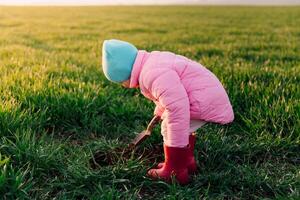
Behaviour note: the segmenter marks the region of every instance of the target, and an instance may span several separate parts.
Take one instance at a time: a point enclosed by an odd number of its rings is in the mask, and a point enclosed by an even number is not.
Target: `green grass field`
[[[264,199],[299,199],[300,193],[300,14],[300,7],[76,7],[70,8],[64,7],[44,8],[0,7],[0,189],[0,199]],[[138,90],[127,90],[106,80],[101,71],[101,52],[102,40],[116,38],[133,42],[139,49],[154,50],[166,50],[181,54],[202,63],[217,75],[228,91],[236,116],[234,123],[224,126],[210,124],[198,131],[197,156],[200,163],[200,173],[194,177],[190,185],[183,187],[175,184],[171,185],[152,181],[145,176],[146,172],[154,163],[149,162],[146,154],[155,146],[162,144],[159,126],[155,130],[154,135],[139,148],[147,153],[133,154],[129,160],[120,158],[112,165],[92,169],[88,162],[96,150],[109,151],[116,147],[125,147],[138,131],[143,130],[152,116],[154,105],[143,97]],[[157,162],[163,158],[158,156]]]

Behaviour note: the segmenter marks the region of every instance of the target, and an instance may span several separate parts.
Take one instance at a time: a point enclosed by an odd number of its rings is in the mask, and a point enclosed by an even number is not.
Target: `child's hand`
[[[159,103],[154,101],[154,102],[156,105],[156,106],[154,110],[154,115],[156,116],[160,116],[161,117],[164,112],[165,109],[162,107],[161,106]]]

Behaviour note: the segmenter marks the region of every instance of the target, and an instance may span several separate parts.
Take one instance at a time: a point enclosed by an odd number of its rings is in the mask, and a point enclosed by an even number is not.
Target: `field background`
[[[7,199],[180,199],[260,199],[264,198],[277,199],[298,199],[300,194],[300,86],[300,7],[69,7],[27,7],[0,7],[0,165],[0,197]],[[146,158],[133,156],[129,161],[120,158],[114,166],[101,167],[95,170],[89,166],[89,159],[96,150],[110,151],[115,147],[123,147],[134,137],[134,133],[142,130],[151,118],[154,106],[140,94],[138,90],[127,90],[107,81],[101,71],[101,50],[102,40],[116,38],[129,41],[141,49],[152,50],[166,50],[181,54],[202,63],[217,75],[228,91],[236,116],[235,122],[228,126],[210,125],[198,131],[199,135],[196,148],[201,171],[188,186],[168,185],[161,182],[154,182],[145,177],[146,170],[153,165]],[[152,146],[163,144],[158,127],[152,138],[140,148],[150,150]]]

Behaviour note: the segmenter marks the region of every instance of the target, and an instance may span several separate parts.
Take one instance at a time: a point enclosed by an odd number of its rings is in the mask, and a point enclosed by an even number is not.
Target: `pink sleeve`
[[[188,144],[189,127],[190,119],[190,105],[188,96],[184,87],[181,82],[177,72],[170,69],[156,69],[158,68],[150,70],[147,74],[149,78],[145,85],[154,98],[158,101],[161,106],[165,109],[165,113],[167,122],[167,131],[170,136],[170,143],[176,144],[180,143],[181,144],[183,143]]]

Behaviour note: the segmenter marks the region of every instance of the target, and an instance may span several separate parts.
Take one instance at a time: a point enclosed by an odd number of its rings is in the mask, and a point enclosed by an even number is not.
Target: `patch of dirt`
[[[145,148],[138,148],[131,150],[133,149],[129,147],[123,148],[117,148],[107,151],[99,150],[95,152],[89,162],[92,169],[96,169],[102,167],[111,165],[115,165],[117,163],[121,160],[138,159],[142,159],[146,161],[147,162],[152,163],[156,162],[157,159],[162,159],[163,155],[163,150],[162,145],[154,145],[156,146]]]

